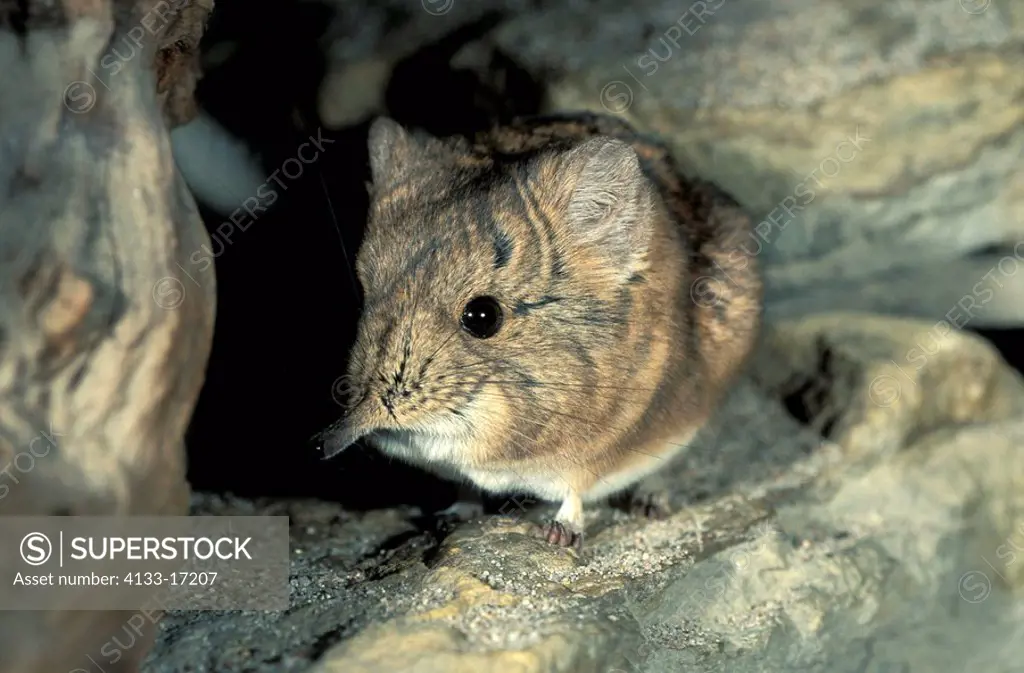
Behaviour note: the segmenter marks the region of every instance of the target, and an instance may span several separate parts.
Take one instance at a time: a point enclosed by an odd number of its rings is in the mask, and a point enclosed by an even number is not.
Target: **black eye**
[[[500,305],[492,296],[481,296],[473,299],[465,306],[461,319],[461,325],[468,333],[477,338],[484,339],[491,337],[499,331],[503,321],[503,315]]]

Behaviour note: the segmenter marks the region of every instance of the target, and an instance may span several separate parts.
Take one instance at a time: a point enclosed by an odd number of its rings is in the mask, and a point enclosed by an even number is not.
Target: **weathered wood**
[[[175,168],[166,128],[191,118],[196,48],[212,0],[123,1],[119,0],[0,0],[0,515],[101,514],[185,514],[188,504],[183,436],[201,386],[212,340],[215,299],[214,270],[190,277],[182,271],[189,255],[208,240],[193,200]],[[45,673],[96,669],[90,657],[107,672],[136,670],[148,647],[154,627],[148,618],[141,636],[132,637],[131,613],[70,611],[60,613],[0,612],[0,670],[9,673]],[[114,635],[133,644],[117,657],[101,649]]]

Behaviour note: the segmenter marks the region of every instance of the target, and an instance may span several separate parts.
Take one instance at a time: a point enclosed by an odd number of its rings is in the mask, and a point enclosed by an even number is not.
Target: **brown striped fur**
[[[579,532],[583,523],[581,503],[620,491],[664,465],[703,425],[750,352],[760,324],[762,289],[755,257],[742,247],[751,233],[749,218],[712,185],[683,178],[665,147],[613,117],[575,114],[521,120],[473,139],[433,139],[406,132],[388,119],[377,120],[371,132],[371,214],[356,268],[367,298],[349,371],[353,400],[326,450],[337,452],[364,435],[387,453],[492,491],[526,491],[564,504],[557,518]],[[495,296],[504,310],[504,325],[494,337],[480,340],[459,329],[465,303],[479,295]]]

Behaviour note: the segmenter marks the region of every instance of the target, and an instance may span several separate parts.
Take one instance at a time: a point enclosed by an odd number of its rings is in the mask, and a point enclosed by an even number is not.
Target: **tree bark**
[[[201,387],[211,345],[215,308],[214,271],[185,273],[188,255],[209,241],[193,200],[174,166],[167,127],[188,121],[194,113],[192,91],[197,73],[197,45],[213,0],[0,0],[0,515],[184,515],[189,507],[183,437]],[[83,671],[136,671],[152,640],[155,619],[124,612],[1,612],[0,617],[0,670],[9,673],[59,673]],[[114,635],[122,646],[115,662],[109,643]]]

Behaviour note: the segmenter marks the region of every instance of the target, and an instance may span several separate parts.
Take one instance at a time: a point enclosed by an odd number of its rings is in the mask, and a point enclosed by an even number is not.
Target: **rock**
[[[458,3],[454,0],[421,0],[420,8],[400,0],[387,0],[379,3],[357,5],[345,2],[329,2],[336,11],[324,37],[327,48],[327,73],[319,91],[318,110],[321,118],[328,126],[339,127],[360,122],[367,117],[385,111],[385,93],[392,71],[401,61],[414,57],[419,50],[441,51],[444,59],[449,60],[463,47],[472,48],[472,41],[486,35],[492,22],[486,18],[498,11],[507,17],[530,10],[532,3],[521,0],[482,0],[471,3]],[[439,94],[436,81],[426,82],[421,79],[417,84],[426,85],[435,97]]]
[[[164,119],[170,129],[188,123],[198,112],[194,96],[195,85],[201,75],[199,64],[199,46],[209,14],[213,10],[214,0],[171,0],[169,4],[165,1],[164,7],[157,4],[144,16],[145,20],[140,22],[141,27],[152,33],[160,34],[160,45],[155,58],[155,69],[157,76],[157,92]],[[137,26],[135,34],[140,34]]]
[[[843,447],[849,457],[861,460],[898,450],[914,437],[948,424],[992,421],[1024,415],[1024,384],[1019,373],[1009,368],[998,353],[983,338],[958,330],[959,321],[934,323],[853,313],[830,313],[773,325],[766,333],[761,356],[756,360],[752,373],[764,387],[795,405],[812,426]]]
[[[554,552],[548,545],[527,535],[526,524],[518,526],[496,523],[464,527],[445,540],[416,600],[425,604],[412,615],[402,617],[359,635],[328,654],[314,672],[411,670],[442,673],[449,671],[600,671],[620,653],[639,646],[638,630],[621,606],[629,583],[700,555],[706,545],[695,522],[715,531],[715,543],[739,537],[765,514],[763,510],[742,504],[685,513],[644,534],[628,523],[606,529],[593,538],[594,557],[583,567],[569,554]]]
[[[352,513],[325,502],[255,502],[199,496],[193,505],[196,513],[290,514],[293,538],[292,607],[287,613],[171,614],[147,663],[153,673],[187,670],[375,673],[508,672],[678,673],[682,671],[1016,671],[1023,653],[1024,574],[1016,556],[1024,553],[1024,383],[982,339],[958,332],[933,336],[933,323],[868,315],[830,314],[779,324],[768,332],[745,380],[687,455],[669,469],[678,488],[675,513],[663,521],[640,521],[609,507],[591,508],[583,554],[547,546],[526,533],[529,525],[553,509],[510,499],[499,515],[456,526],[448,535],[416,523],[413,509]],[[900,363],[906,372],[898,390],[872,385],[879,376],[894,376]],[[924,346],[931,353],[919,369],[899,359]],[[806,384],[821,377],[812,394]]]
[[[393,63],[383,58],[371,58],[351,64],[342,64],[328,73],[320,91],[320,113],[325,125],[335,128],[358,122],[382,108],[384,103],[383,96]]]
[[[1007,247],[994,253],[932,263],[912,268],[889,271],[855,281],[836,281],[809,286],[797,292],[771,291],[766,298],[766,315],[769,320],[791,319],[826,311],[875,312],[952,323],[962,328],[1013,328],[1024,322],[1024,273],[1017,273],[1024,264],[1024,240],[1012,248]]]
[[[183,438],[202,383],[214,328],[215,278],[212,270],[199,280],[178,275],[190,252],[209,242],[192,199],[174,167],[165,127],[189,112],[181,106],[191,94],[191,82],[183,71],[211,3],[193,3],[178,16],[168,3],[70,0],[61,3],[29,1],[0,11],[0,125],[4,150],[0,154],[0,489],[0,516],[180,515],[187,513],[188,499]],[[0,613],[0,670],[33,673],[83,670],[132,615],[117,611],[89,611],[69,597],[68,603],[50,611],[19,611],[5,605]],[[133,647],[105,668],[108,673],[134,673],[156,629],[144,625],[132,638]],[[19,540],[0,540],[2,575],[7,583],[26,565],[10,551],[19,547]],[[157,62],[135,57],[136,53],[157,54]]]
[[[685,624],[688,630],[705,634],[706,647],[681,649],[653,635],[641,671],[887,671],[1017,671],[1024,644],[1018,620],[1022,603],[1000,589],[1001,575],[1009,578],[1014,556],[1003,562],[995,557],[1010,530],[1023,550],[1024,535],[1014,530],[1021,519],[1024,424],[1020,419],[980,427],[937,432],[910,446],[896,458],[845,484],[824,501],[795,503],[778,509],[779,532],[749,541],[707,559],[647,603],[634,608],[645,632],[661,634]],[[1010,580],[1020,588],[1020,570]],[[987,668],[978,668],[979,659],[988,657]]]

